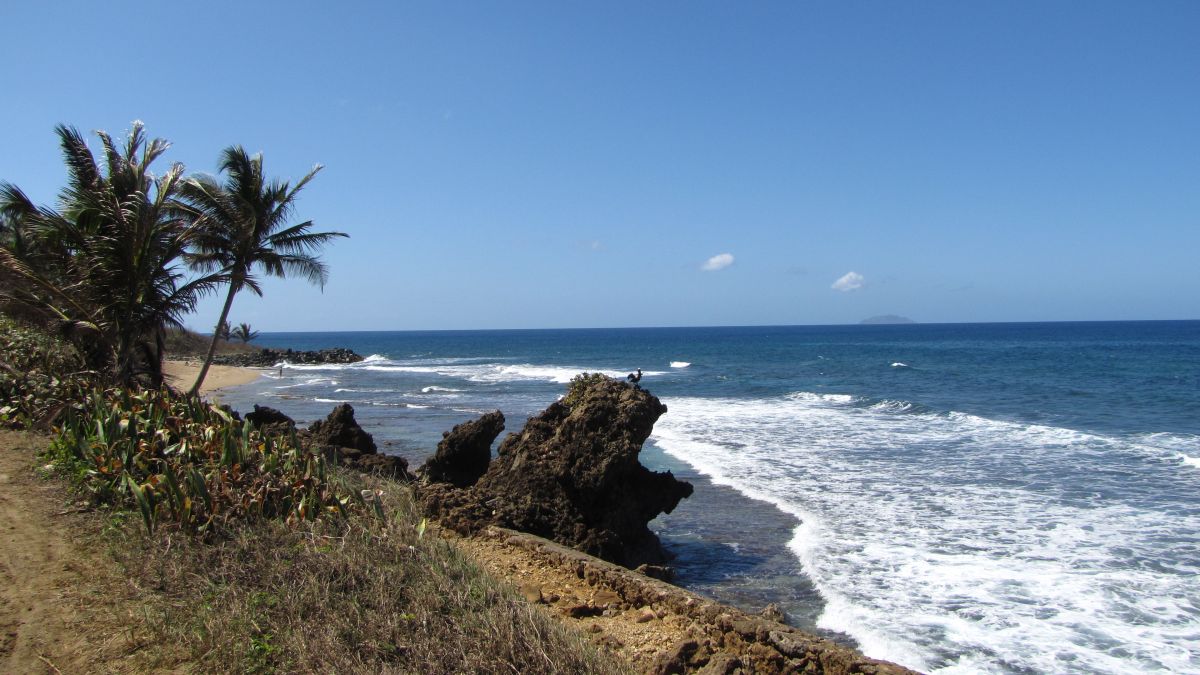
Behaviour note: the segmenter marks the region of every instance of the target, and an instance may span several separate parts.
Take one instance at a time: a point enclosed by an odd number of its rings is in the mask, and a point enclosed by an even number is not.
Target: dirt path
[[[48,673],[127,672],[137,669],[128,657],[139,649],[128,610],[120,608],[126,591],[113,562],[106,557],[98,542],[83,538],[97,526],[80,515],[61,482],[40,477],[37,472],[37,451],[48,443],[44,437],[0,430],[0,673]]]

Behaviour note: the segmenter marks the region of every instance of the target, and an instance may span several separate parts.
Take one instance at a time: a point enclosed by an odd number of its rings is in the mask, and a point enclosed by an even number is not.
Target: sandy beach
[[[258,379],[263,371],[259,369],[231,366],[211,365],[200,392],[202,395],[212,393],[222,388],[246,384]],[[185,361],[168,360],[164,362],[164,373],[168,384],[177,389],[186,390],[193,384],[201,366],[200,361],[190,360]]]

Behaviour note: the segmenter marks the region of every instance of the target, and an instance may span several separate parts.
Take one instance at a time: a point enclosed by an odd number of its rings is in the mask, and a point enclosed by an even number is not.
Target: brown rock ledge
[[[458,543],[488,570],[519,588],[528,600],[540,604],[598,644],[628,661],[638,673],[786,673],[896,675],[916,672],[893,663],[869,658],[853,649],[759,616],[754,616],[658,580],[530,534],[492,526]]]

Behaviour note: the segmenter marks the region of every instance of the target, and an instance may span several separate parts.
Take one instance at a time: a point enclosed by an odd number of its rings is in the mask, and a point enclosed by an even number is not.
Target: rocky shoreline
[[[492,573],[512,583],[529,602],[538,604],[589,637],[598,646],[616,653],[638,672],[665,675],[671,673],[739,674],[748,673],[802,673],[892,675],[912,675],[916,672],[897,664],[867,657],[851,648],[786,625],[786,618],[771,605],[760,615],[752,615],[633,570],[604,561],[534,535],[501,528],[491,527],[458,542]]]
[[[282,350],[264,348],[257,352],[215,355],[213,359],[213,364],[244,367],[270,368],[282,363],[313,365],[318,364],[349,364],[363,361],[364,357],[349,349],[341,348],[332,348],[312,351]]]
[[[785,618],[777,609],[755,616],[661,581],[671,577],[666,554],[647,524],[660,513],[669,512],[692,493],[692,486],[667,472],[655,473],[639,464],[640,449],[666,406],[641,387],[601,376],[578,377],[567,394],[501,442],[496,458],[491,457],[491,445],[504,429],[505,419],[498,410],[447,431],[435,454],[412,474],[403,458],[379,452],[371,435],[360,428],[349,403],[337,406],[328,417],[301,430],[282,412],[257,405],[245,418],[260,427],[295,435],[305,444],[351,469],[409,482],[417,501],[445,535],[458,537],[461,546],[497,576],[517,587],[529,602],[540,605],[604,649],[616,653],[640,672],[669,673],[801,672],[806,673],[913,673],[897,664],[867,658],[854,649],[785,625]]]

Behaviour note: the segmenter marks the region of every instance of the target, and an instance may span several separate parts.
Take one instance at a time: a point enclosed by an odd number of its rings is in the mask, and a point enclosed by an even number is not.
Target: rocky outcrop
[[[303,446],[324,454],[341,465],[366,473],[377,474],[396,479],[412,480],[407,470],[407,461],[400,457],[379,453],[372,436],[361,428],[354,416],[353,408],[348,404],[341,404],[334,408],[326,419],[315,422],[306,429],[297,431],[294,420],[279,410],[255,404],[254,411],[244,417],[267,435],[289,435],[294,432]]]
[[[218,355],[213,358],[213,364],[247,367],[271,367],[282,362],[294,364],[343,364],[364,361],[363,357],[351,350],[342,348],[333,348],[316,351],[296,351],[291,349],[283,350],[265,348],[258,352]]]
[[[440,517],[444,525],[463,532],[473,532],[486,525],[498,525],[545,537],[607,560],[629,566],[666,561],[667,556],[646,524],[661,513],[672,511],[679,501],[692,493],[692,485],[675,479],[669,472],[653,473],[638,462],[639,451],[667,406],[641,388],[608,378],[594,376],[577,381],[568,396],[529,420],[520,433],[508,435],[498,450],[498,456],[474,485],[463,489],[450,482],[430,482],[422,486],[419,497],[427,512]]]
[[[472,486],[482,477],[489,467],[492,443],[505,428],[505,418],[499,410],[486,414],[476,420],[465,422],[456,426],[451,431],[443,433],[443,439],[438,445],[435,454],[416,471],[426,481],[437,483],[448,483],[461,488]]]
[[[315,450],[322,451],[342,465],[367,473],[378,474],[386,477],[407,480],[411,478],[407,470],[407,461],[401,457],[379,453],[372,436],[363,430],[354,417],[354,410],[349,404],[343,403],[334,408],[326,419],[317,421],[301,433],[302,441]]]
[[[253,412],[246,414],[245,419],[260,429],[265,435],[287,435],[295,430],[295,422],[287,415],[276,409],[255,404]]]
[[[565,576],[577,578],[592,600],[578,604],[571,589],[556,583],[553,595],[535,583],[526,598],[575,621],[577,629],[610,632],[612,624],[631,616],[641,624],[643,615],[674,629],[676,641],[666,650],[660,649],[651,662],[636,660],[634,666],[638,672],[661,673],[805,673],[831,675],[918,675],[914,671],[886,661],[869,658],[854,649],[777,621],[781,614],[769,617],[755,616],[684,589],[590,557],[539,537],[500,528],[485,528],[477,539],[494,541],[529,554],[524,562],[540,570],[555,569],[566,571]]]
[[[346,402],[335,407],[325,419],[314,422],[307,430],[307,436],[313,445],[320,448],[338,448],[355,451],[359,454],[373,454],[377,452],[377,448],[371,435],[363,430],[355,419],[353,407]]]

